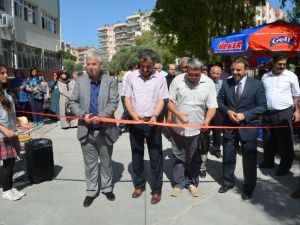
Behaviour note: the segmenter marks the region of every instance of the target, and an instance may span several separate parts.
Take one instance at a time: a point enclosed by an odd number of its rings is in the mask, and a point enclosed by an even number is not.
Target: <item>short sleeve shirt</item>
[[[207,76],[201,75],[199,82],[196,84],[191,84],[188,80],[188,76],[185,72],[184,74],[177,75],[172,82],[169,89],[170,93],[169,99],[176,105],[177,110],[188,115],[188,124],[203,124],[206,114],[208,109],[218,107],[217,100],[217,94],[216,90],[215,85],[211,79]],[[194,136],[200,134],[200,130],[193,128],[173,128],[175,132],[183,136]],[[178,124],[181,122],[174,116],[174,122]]]
[[[165,77],[157,72],[155,72],[151,75],[150,75],[149,79],[144,79],[140,72],[140,70],[136,70],[128,75],[127,80],[127,84],[125,88],[125,96],[131,97],[131,101],[134,112],[135,112],[145,117],[149,117],[153,116],[156,107],[159,100],[168,99],[169,96],[167,84]]]

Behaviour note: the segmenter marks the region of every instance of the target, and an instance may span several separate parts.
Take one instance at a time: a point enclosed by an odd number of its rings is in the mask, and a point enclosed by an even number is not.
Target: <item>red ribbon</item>
[[[119,119],[112,118],[98,117],[97,119],[92,122],[112,123],[133,124],[145,124],[159,126],[167,127],[184,128],[188,128],[203,129],[201,128],[210,129],[258,129],[262,128],[266,129],[287,128],[291,127],[286,125],[284,126],[279,126],[281,125],[275,126],[205,126],[198,124],[185,124],[165,123],[158,122],[154,123],[150,123],[148,122],[131,120]],[[20,112],[21,113],[39,115],[43,116],[52,117],[63,118],[72,120],[75,119],[82,120],[85,118],[74,116],[57,115],[45,113],[41,113],[17,110],[16,112]],[[295,125],[297,126],[292,126],[295,127],[300,127],[300,125]]]

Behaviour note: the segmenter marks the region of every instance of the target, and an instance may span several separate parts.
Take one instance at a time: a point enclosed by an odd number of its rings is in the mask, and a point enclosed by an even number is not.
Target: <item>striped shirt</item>
[[[149,117],[153,115],[157,104],[159,100],[168,99],[169,95],[168,91],[167,84],[165,77],[157,72],[155,72],[151,75],[150,75],[149,79],[144,79],[140,72],[140,70],[136,70],[128,75],[126,88],[125,89],[125,96],[130,97],[133,109],[133,111],[145,117]]]

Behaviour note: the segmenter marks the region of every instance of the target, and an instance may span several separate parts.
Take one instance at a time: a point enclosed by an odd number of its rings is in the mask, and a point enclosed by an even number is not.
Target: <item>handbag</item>
[[[74,116],[74,115],[71,110],[70,103],[69,99],[68,99],[65,104],[65,115],[68,116]]]

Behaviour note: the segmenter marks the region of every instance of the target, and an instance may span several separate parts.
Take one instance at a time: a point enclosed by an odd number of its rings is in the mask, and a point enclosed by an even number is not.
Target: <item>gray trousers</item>
[[[82,143],[81,146],[83,154],[85,169],[85,175],[87,186],[86,192],[87,196],[96,196],[99,190],[98,185],[98,156],[100,159],[100,167],[101,187],[102,191],[106,193],[113,191],[112,178],[113,174],[111,157],[113,149],[113,145],[107,145],[103,135],[98,131],[89,131],[89,136],[86,142]]]

